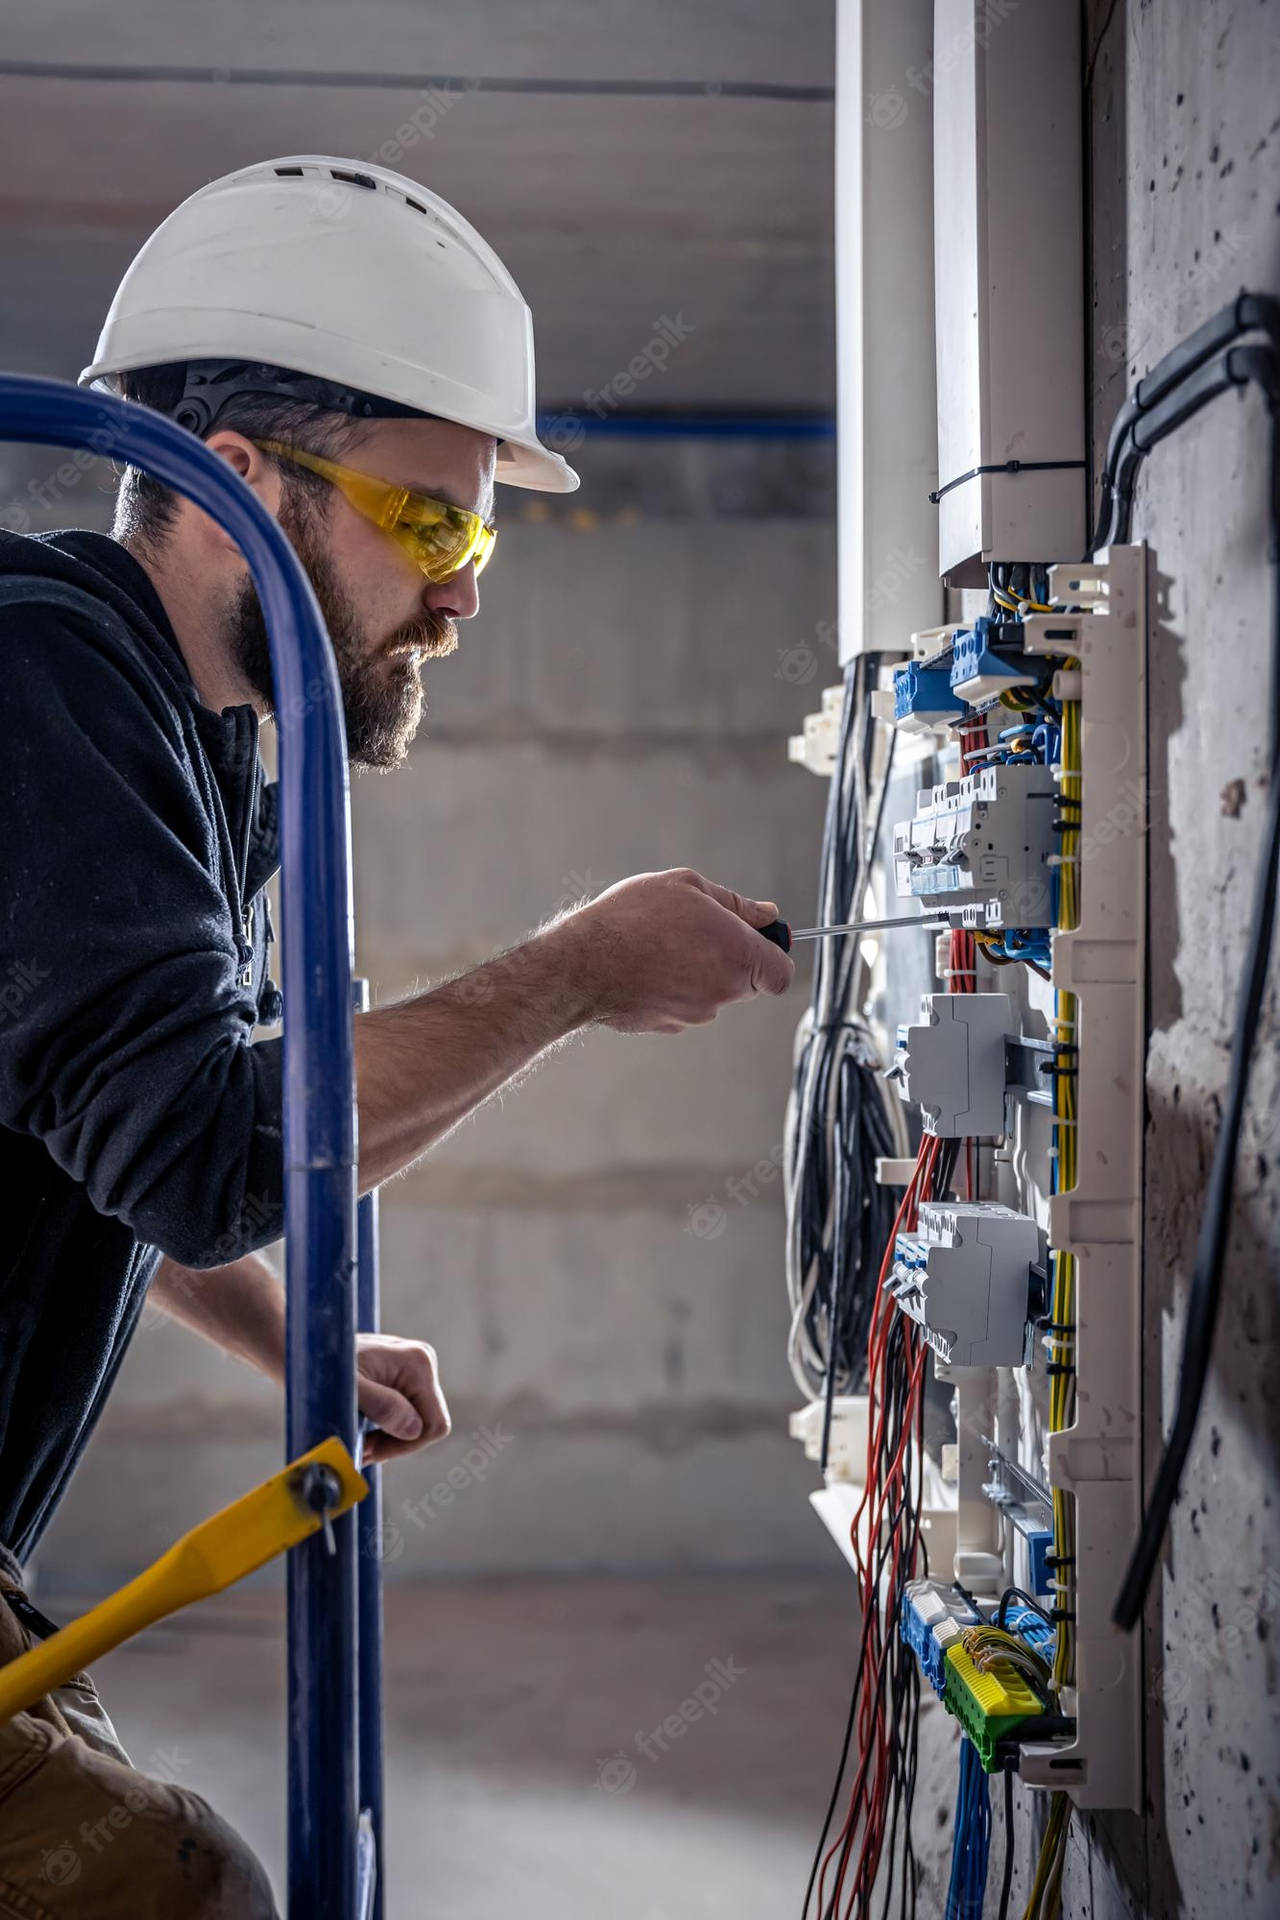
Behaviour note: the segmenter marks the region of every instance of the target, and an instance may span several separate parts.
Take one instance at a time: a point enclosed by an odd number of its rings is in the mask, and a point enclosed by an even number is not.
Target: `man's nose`
[[[478,610],[478,586],[474,562],[470,562],[444,582],[429,582],[423,596],[424,605],[439,614],[458,620],[474,617]]]

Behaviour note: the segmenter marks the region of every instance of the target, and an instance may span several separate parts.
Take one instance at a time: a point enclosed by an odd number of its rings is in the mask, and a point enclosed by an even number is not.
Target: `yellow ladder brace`
[[[23,1710],[102,1655],[151,1624],[244,1578],[278,1553],[296,1545],[363,1498],[369,1488],[341,1440],[330,1438],[183,1536],[151,1566],[78,1619],[0,1669],[0,1722]],[[311,1467],[329,1468],[331,1497],[321,1512],[304,1500],[303,1477]]]

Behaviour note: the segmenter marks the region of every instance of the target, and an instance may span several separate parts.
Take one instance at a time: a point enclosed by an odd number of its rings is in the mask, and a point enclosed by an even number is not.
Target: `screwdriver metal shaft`
[[[786,922],[780,919],[759,930],[764,937],[787,953],[795,940],[824,938],[881,931],[896,927],[905,927],[942,929],[949,926],[950,922],[936,912],[932,914],[918,917],[901,916],[814,928],[794,929]]]
[[[894,916],[887,918],[805,929],[791,929],[791,939],[816,939],[841,935],[866,933],[898,926],[929,927],[938,927],[950,925],[944,918],[936,916]]]

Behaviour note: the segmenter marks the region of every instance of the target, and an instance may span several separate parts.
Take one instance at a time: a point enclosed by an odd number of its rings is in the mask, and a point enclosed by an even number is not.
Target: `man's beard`
[[[308,503],[298,495],[285,494],[279,518],[311,582],[331,639],[343,703],[350,764],[390,771],[404,759],[425,710],[417,656],[393,651],[413,645],[420,655],[439,657],[453,652],[457,644],[455,622],[429,608],[371,648],[353,601],[340,583],[321,542]],[[275,710],[275,691],[266,626],[251,578],[241,587],[231,609],[229,643],[248,684]]]

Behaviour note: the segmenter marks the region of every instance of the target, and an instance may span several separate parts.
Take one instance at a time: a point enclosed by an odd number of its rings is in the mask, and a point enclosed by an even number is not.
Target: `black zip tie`
[[[1072,1364],[1052,1362],[1046,1364],[1045,1370],[1047,1375],[1073,1375],[1077,1370]]]
[[[1049,1610],[1050,1621],[1056,1623],[1074,1623],[1076,1618],[1075,1610],[1054,1607]]]
[[[1013,459],[1000,463],[989,463],[977,466],[947,482],[938,489],[929,493],[928,498],[935,505],[951,490],[984,473],[1002,473],[1013,474],[1024,471],[1082,469],[1086,464],[1084,460],[1053,461],[1024,461]],[[1007,597],[1016,598],[1011,592]]]
[[[1076,1563],[1075,1556],[1046,1555],[1044,1559],[1045,1566],[1056,1569],[1062,1567],[1074,1567]]]

